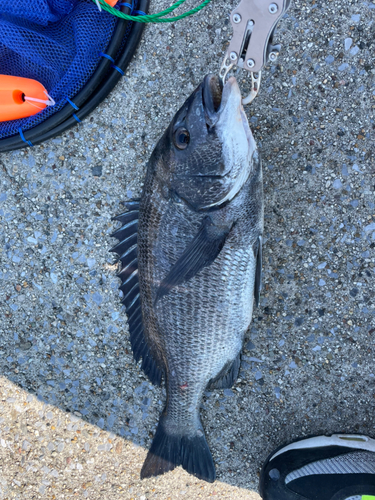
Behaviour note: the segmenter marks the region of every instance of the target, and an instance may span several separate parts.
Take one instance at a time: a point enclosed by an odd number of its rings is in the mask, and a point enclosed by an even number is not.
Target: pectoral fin
[[[198,233],[186,248],[184,252],[171,269],[160,285],[156,294],[155,303],[172,289],[176,286],[188,281],[201,271],[203,268],[208,266],[214,262],[223,247],[231,227],[218,227],[212,222],[211,218],[207,216],[203,221]]]

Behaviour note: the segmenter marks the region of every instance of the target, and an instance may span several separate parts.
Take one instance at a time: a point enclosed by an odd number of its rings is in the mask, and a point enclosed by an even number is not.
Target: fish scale
[[[217,101],[218,86],[216,77],[208,76],[177,113],[155,149],[149,161],[137,219],[132,216],[120,216],[125,225],[113,234],[121,241],[113,250],[126,255],[126,241],[133,243],[136,237],[138,276],[134,271],[134,262],[122,258],[123,269],[119,275],[123,280],[124,302],[128,313],[130,338],[135,359],[142,357],[142,367],[153,382],[159,383],[163,373],[167,391],[166,403],[140,477],[147,477],[164,473],[180,465],[192,474],[208,481],[214,481],[215,469],[200,418],[199,410],[205,389],[231,387],[239,374],[240,354],[245,334],[251,320],[254,298],[259,299],[261,265],[261,238],[263,230],[263,198],[261,161],[241,104],[241,96],[235,78],[229,79],[223,90],[220,107],[215,110],[212,94]]]

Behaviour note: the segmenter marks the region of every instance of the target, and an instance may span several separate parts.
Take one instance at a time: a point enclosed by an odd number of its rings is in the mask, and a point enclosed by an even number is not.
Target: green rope
[[[196,13],[205,7],[212,0],[204,0],[201,4],[194,8],[184,13],[174,17],[170,18],[163,17],[169,14],[187,0],[179,0],[167,9],[156,14],[140,16],[133,16],[125,14],[109,5],[103,0],[99,0],[100,5],[102,9],[118,17],[131,21],[147,23],[154,23],[173,22],[186,17],[192,15]],[[96,0],[93,0],[94,3],[97,3]]]

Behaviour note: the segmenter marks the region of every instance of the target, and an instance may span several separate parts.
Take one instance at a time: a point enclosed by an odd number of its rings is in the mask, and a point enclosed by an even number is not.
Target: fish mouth
[[[221,79],[216,75],[207,75],[204,80],[203,85],[203,90],[202,95],[203,101],[203,105],[210,121],[214,119],[220,108],[222,100],[223,92],[224,87]]]
[[[207,129],[215,128],[218,137],[223,146],[223,157],[225,168],[218,176],[225,184],[226,180],[229,187],[228,191],[221,200],[204,207],[204,209],[220,205],[233,199],[245,183],[252,169],[252,158],[257,149],[242,103],[241,91],[235,78],[230,76],[224,86],[217,75],[207,75],[204,80],[202,91],[202,99],[205,115]]]
[[[221,79],[218,75],[211,74],[206,76],[203,82],[202,99],[206,117],[207,128],[211,128],[218,124],[221,117],[225,122],[228,118],[224,115],[230,115],[235,114],[241,123],[247,138],[249,150],[251,156],[256,147],[255,143],[242,103],[242,99],[241,92],[235,77],[230,77],[224,86]]]
[[[211,126],[214,126],[227,106],[231,107],[233,111],[239,113],[243,110],[241,93],[237,82],[234,77],[230,77],[224,86],[221,79],[216,75],[210,74],[205,77],[202,86],[202,98],[203,106],[205,111],[207,124]]]
[[[236,114],[240,120],[245,131],[248,141],[250,150],[254,150],[255,144],[242,103],[242,95],[235,77],[230,77],[227,82],[223,85],[222,79],[216,75],[211,74],[206,76],[203,82],[202,96],[203,106],[205,111],[207,127],[209,128],[215,126],[228,107],[232,108],[232,112]]]

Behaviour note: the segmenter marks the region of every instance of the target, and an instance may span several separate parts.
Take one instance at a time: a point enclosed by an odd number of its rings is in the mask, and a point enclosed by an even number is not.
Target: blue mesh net
[[[56,102],[56,106],[48,107],[31,117],[0,123],[0,139],[17,133],[20,127],[25,131],[37,125],[66,105],[66,97],[73,98],[90,78],[101,59],[100,52],[104,52],[111,38],[117,22],[116,17],[104,11],[100,12],[92,0],[0,0],[0,74],[18,76],[35,79],[44,85],[48,93]]]

